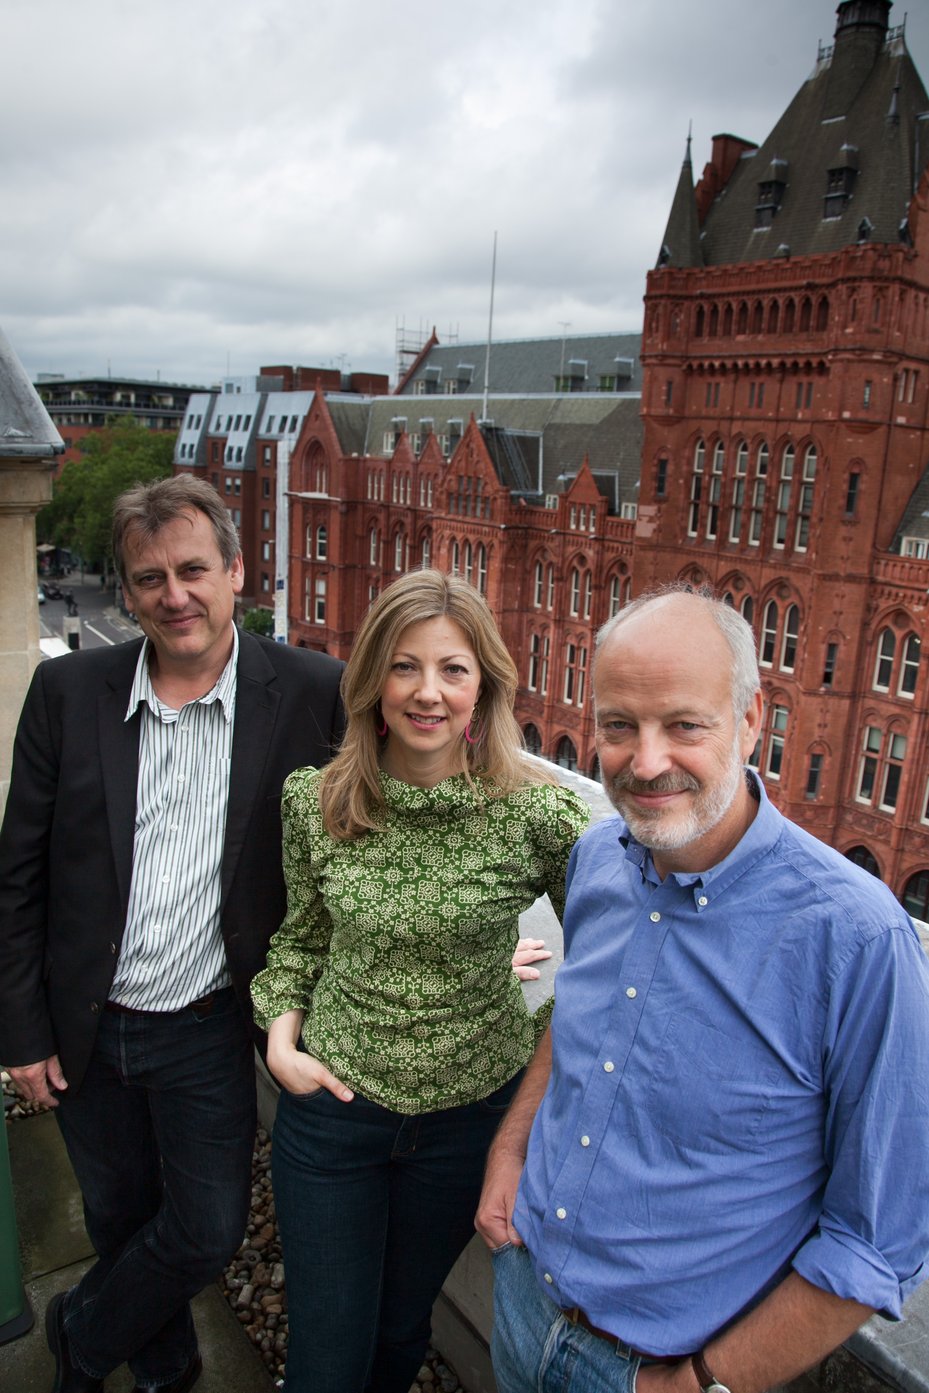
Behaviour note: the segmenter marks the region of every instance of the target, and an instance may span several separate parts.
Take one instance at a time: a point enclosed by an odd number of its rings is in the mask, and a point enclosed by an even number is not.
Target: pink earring
[[[476,743],[478,736],[479,735],[472,730],[472,723],[469,718],[464,731],[464,737],[467,743],[472,746]]]

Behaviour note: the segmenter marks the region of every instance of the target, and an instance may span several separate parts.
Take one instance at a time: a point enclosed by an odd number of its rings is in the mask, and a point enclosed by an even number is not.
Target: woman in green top
[[[252,987],[256,1018],[269,1031],[268,1064],[282,1086],[273,1138],[273,1182],[286,1268],[289,1320],[286,1393],[407,1393],[428,1346],[431,1307],[452,1265],[471,1235],[487,1148],[535,1045],[536,1031],[511,964],[519,914],[546,890],[560,916],[569,851],[588,820],[587,805],[525,757],[513,712],[517,674],[483,598],[463,580],[427,570],[402,577],[377,598],[359,630],[342,682],[348,729],[339,756],[322,771],[298,770],[285,783],[283,803],[287,916]]]

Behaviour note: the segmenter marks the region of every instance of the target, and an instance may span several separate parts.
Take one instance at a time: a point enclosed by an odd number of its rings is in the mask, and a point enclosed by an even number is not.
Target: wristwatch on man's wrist
[[[701,1350],[691,1356],[691,1363],[702,1393],[730,1393],[730,1390],[716,1379],[706,1364],[703,1351]]]

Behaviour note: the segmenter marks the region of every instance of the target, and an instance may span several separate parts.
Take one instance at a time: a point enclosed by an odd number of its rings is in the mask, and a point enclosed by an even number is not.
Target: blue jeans
[[[83,1197],[86,1228],[99,1258],[66,1298],[65,1323],[72,1358],[89,1376],[102,1378],[126,1361],[139,1383],[169,1383],[179,1376],[198,1347],[188,1300],[213,1279],[241,1243],[248,1217],[256,1120],[253,1047],[232,987],[218,993],[208,1014],[190,1007],[172,1013],[103,1012],[91,1064],[77,1093],[62,1092],[56,1114]]]
[[[492,1360],[499,1393],[633,1393],[640,1359],[623,1357],[609,1342],[568,1321],[539,1285],[527,1249],[507,1244],[493,1253],[495,1285]]]
[[[481,1102],[413,1116],[396,1113],[358,1095],[348,1104],[322,1089],[307,1095],[280,1094],[272,1148],[273,1184],[285,1264],[289,1319],[285,1393],[408,1393],[428,1346],[432,1306],[451,1267],[471,1237],[488,1146],[519,1082],[519,1075]]]

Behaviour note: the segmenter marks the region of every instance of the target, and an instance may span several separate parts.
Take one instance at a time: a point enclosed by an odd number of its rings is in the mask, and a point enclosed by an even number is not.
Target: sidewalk
[[[79,1193],[55,1122],[50,1113],[13,1122],[8,1128],[11,1168],[26,1291],[36,1320],[29,1334],[0,1347],[0,1387],[7,1393],[49,1393],[55,1367],[45,1340],[44,1317],[47,1304],[54,1295],[75,1283],[91,1261],[92,1250],[84,1229]],[[270,1393],[275,1385],[215,1283],[198,1296],[193,1305],[205,1370],[196,1387],[196,1393]],[[135,1383],[125,1365],[106,1380],[107,1393],[131,1393]]]

